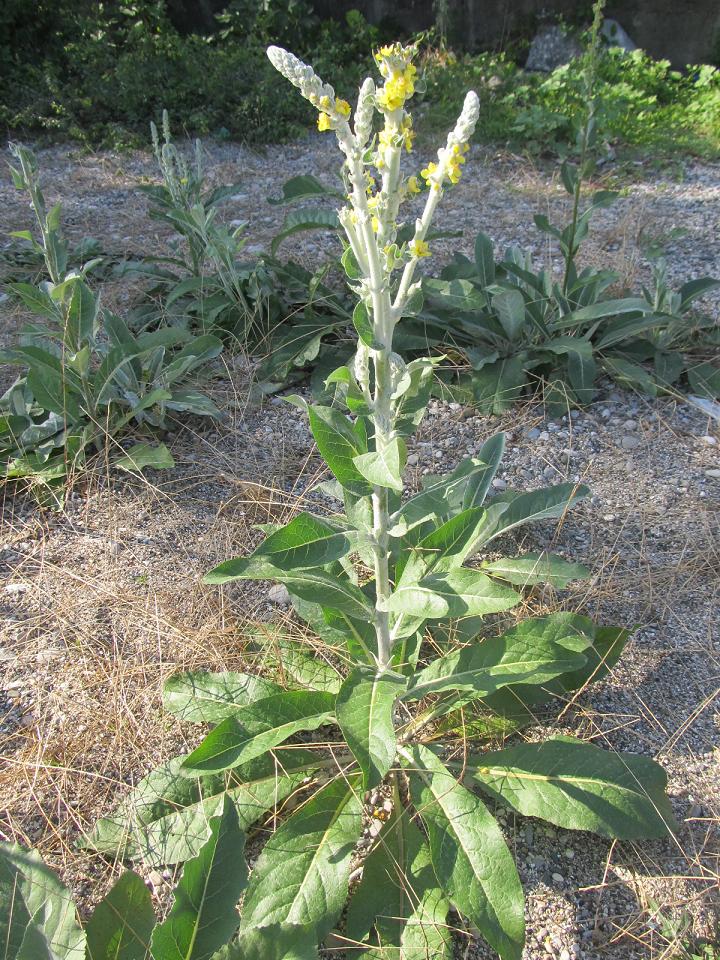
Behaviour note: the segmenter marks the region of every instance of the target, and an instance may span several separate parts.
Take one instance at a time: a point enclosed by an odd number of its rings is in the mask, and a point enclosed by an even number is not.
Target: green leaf
[[[448,960],[451,955],[451,934],[447,924],[448,900],[438,886],[432,867],[429,848],[421,833],[411,820],[405,808],[393,810],[393,815],[378,838],[377,844],[364,861],[362,881],[350,900],[347,917],[345,935],[348,939],[359,942],[365,940],[374,924],[382,945],[400,950],[399,955],[390,951],[388,956],[398,956],[405,960]]]
[[[509,684],[530,682],[540,684],[571,670],[581,668],[587,662],[583,652],[590,644],[590,639],[578,633],[563,617],[527,618],[502,635],[469,645],[435,660],[427,667],[415,674],[403,699],[419,699],[431,693],[449,689],[473,691],[474,696],[486,696]]]
[[[212,576],[222,568],[224,578],[230,579],[235,569],[235,577],[248,576],[254,566],[271,564],[275,568],[286,571],[323,566],[348,555],[351,545],[346,533],[320,518],[307,513],[301,513],[286,525],[266,538],[250,557],[225,561],[208,576]],[[220,582],[213,579],[205,582]]]
[[[570,581],[590,577],[590,571],[584,565],[569,562],[554,554],[540,553],[530,553],[517,557],[482,563],[482,569],[490,575],[516,585],[524,586],[546,582],[563,589]]]
[[[354,462],[354,458],[367,452],[367,445],[352,424],[339,412],[330,408],[316,405],[309,409],[309,417],[310,427],[321,455],[339,482],[348,490],[357,496],[371,495],[372,490],[371,486],[358,470]]]
[[[330,721],[333,715],[334,699],[332,694],[313,691],[286,691],[248,705],[242,712],[240,717],[229,717],[220,723],[182,763],[182,772],[189,776],[231,769],[258,756],[278,745],[299,731],[312,730]]]
[[[347,897],[350,866],[356,843],[362,830],[362,804],[357,794],[358,782],[356,777],[336,779],[320,790],[288,818],[268,840],[255,864],[244,901],[241,932],[278,923],[310,924],[314,927],[317,939],[322,940],[332,927],[341,913]]]
[[[712,399],[720,399],[720,368],[708,363],[700,363],[692,366],[688,367],[687,372],[688,381],[693,392],[701,397]]]
[[[608,375],[617,381],[623,387],[642,391],[651,396],[657,396],[657,385],[649,371],[639,364],[634,363],[617,356],[606,356],[603,361],[603,366]]]
[[[87,960],[145,960],[148,954],[152,933],[156,922],[149,890],[140,876],[132,871],[127,871],[118,880],[106,896],[95,908],[85,928],[87,939]]]
[[[520,356],[505,357],[472,373],[473,396],[481,411],[494,414],[500,414],[509,410],[520,397],[527,380],[525,369],[525,359]]]
[[[312,925],[284,924],[273,924],[269,926],[244,931],[239,940],[224,948],[213,956],[212,960],[318,960],[317,936]]]
[[[567,356],[568,372],[568,377],[580,403],[590,403],[593,396],[597,367],[593,354],[593,344],[580,337],[573,337],[567,336],[544,341],[540,346],[541,350]]]
[[[70,892],[44,863],[37,852],[13,843],[0,843],[0,942],[3,946],[7,960],[85,960],[86,936],[76,920],[76,909]]]
[[[516,605],[521,597],[514,591],[495,583],[483,574],[467,568],[460,568],[441,575],[429,576],[414,584],[401,585],[393,592],[386,605],[387,611],[434,619],[449,617],[482,616],[508,609]]]
[[[524,903],[523,892],[513,858],[494,819],[480,799],[460,785],[442,763],[428,748],[418,744],[406,751],[413,802],[427,826],[432,862],[438,880],[458,910],[474,924],[503,960],[521,960],[524,941]]]
[[[226,797],[220,815],[211,820],[210,837],[197,856],[185,864],[181,879],[175,891],[175,901],[166,919],[156,927],[152,939],[152,952],[154,960],[209,960],[214,952],[227,942],[237,928],[239,920],[236,908],[240,895],[247,883],[247,868],[244,857],[244,835],[239,828],[237,814],[232,803]]]
[[[214,673],[206,671],[193,671],[171,676],[163,686],[163,707],[186,722],[199,723],[216,723],[237,713],[238,709],[256,701],[282,692],[282,687],[264,678],[242,673],[232,672]]]
[[[362,476],[374,486],[389,488],[401,493],[403,489],[402,472],[405,464],[406,454],[405,446],[401,438],[395,437],[383,446],[381,450],[362,454],[353,458],[353,463]]]
[[[291,212],[286,217],[280,232],[276,234],[271,243],[271,252],[275,254],[279,246],[284,240],[298,232],[321,229],[332,230],[338,230],[340,226],[337,214],[334,210],[326,210],[314,208],[303,208]]]
[[[476,549],[493,539],[521,525],[546,519],[553,519],[563,516],[569,508],[588,495],[590,491],[588,487],[582,484],[562,483],[551,487],[519,494],[513,492],[496,497],[493,502],[507,502],[508,508],[498,518],[497,524],[490,536],[476,544]]]
[[[250,635],[259,638],[262,644],[265,662],[275,666],[284,682],[291,681],[290,686],[296,685],[314,690],[337,693],[340,688],[343,679],[337,668],[330,660],[333,650],[318,650],[312,646],[286,636],[277,635],[263,636],[257,628]],[[315,606],[293,597],[293,605],[303,618],[308,619],[302,611],[308,612],[309,607],[315,612]],[[322,611],[318,610],[318,615],[322,620]],[[345,636],[341,640],[344,647]]]
[[[203,580],[207,583],[221,584],[237,578],[260,579],[272,579],[287,585],[289,591],[310,602],[317,603],[339,610],[357,618],[366,619],[372,615],[372,608],[367,598],[360,589],[343,577],[334,577],[316,570],[284,571],[267,564],[263,566],[260,560],[247,567],[240,574],[242,559],[224,562],[204,576]]]
[[[484,476],[489,465],[480,459],[468,458],[460,463],[450,475],[428,486],[417,494],[409,498],[392,518],[394,522],[408,530],[431,518],[443,517],[454,508],[455,504],[461,505],[466,492],[479,474]]]
[[[276,808],[290,794],[301,787],[320,762],[319,755],[305,749],[289,748],[267,753],[229,772],[189,779],[181,773],[182,757],[174,758],[148,774],[131,793],[120,812],[110,817],[101,819],[83,845],[115,858],[139,860],[148,865],[157,867],[185,861],[197,855],[209,835],[210,820],[221,812],[225,795],[233,802],[241,829],[248,829],[268,811]]]
[[[139,472],[148,467],[155,469],[169,469],[175,467],[175,460],[165,444],[138,443],[134,445],[122,456],[113,463],[116,468],[132,472]]]
[[[485,442],[478,453],[477,460],[482,466],[477,468],[468,479],[462,502],[463,510],[476,506],[481,506],[484,502],[489,488],[503,455],[505,447],[505,437],[504,433],[498,433]]]
[[[500,293],[493,295],[491,301],[493,310],[496,312],[498,320],[508,340],[515,341],[525,325],[526,315],[525,300],[521,291],[516,288],[502,290]]]
[[[382,349],[382,345],[375,336],[374,326],[365,304],[361,301],[355,306],[352,317],[353,324],[360,340],[369,347],[377,350]]]
[[[327,187],[313,175],[299,175],[286,180],[282,187],[282,197],[278,199],[268,197],[267,202],[272,205],[280,205],[317,197],[325,197],[344,200],[343,195],[337,191]]]
[[[525,816],[537,816],[565,829],[588,830],[608,837],[628,840],[664,836],[678,827],[665,793],[667,778],[661,766],[646,757],[610,752],[573,738],[557,737],[541,743],[526,743],[466,760],[468,773],[482,790]]]
[[[359,666],[350,673],[339,691],[336,706],[336,717],[347,742],[363,773],[363,789],[367,790],[378,785],[393,764],[396,753],[396,742],[393,718],[393,711],[396,700],[405,688],[406,678],[388,671],[378,672],[371,667]]]
[[[494,281],[495,277],[494,247],[491,239],[485,234],[481,232],[477,236],[475,242],[475,261],[479,280],[482,287],[486,287]]]

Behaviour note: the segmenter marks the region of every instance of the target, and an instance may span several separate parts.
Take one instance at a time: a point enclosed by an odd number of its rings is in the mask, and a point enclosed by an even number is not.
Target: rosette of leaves
[[[578,270],[576,258],[594,212],[615,201],[611,191],[595,191],[586,209],[562,229],[551,224],[545,215],[536,215],[535,224],[556,241],[567,267],[562,281],[546,269],[536,270],[531,254],[514,245],[496,262],[493,241],[483,232],[476,236],[473,259],[457,253],[438,279],[423,281],[424,307],[419,317],[402,324],[398,332],[412,343],[423,339],[432,344],[452,344],[466,356],[471,372],[455,376],[439,372],[451,391],[487,412],[503,413],[525,394],[542,384],[545,402],[553,415],[592,401],[598,376],[606,374],[623,386],[653,395],[687,384],[694,393],[717,397],[720,385],[716,369],[709,363],[698,364],[686,355],[696,331],[703,337],[703,323],[694,320],[691,312],[697,299],[720,287],[720,281],[707,276],[686,282],[676,292],[668,286],[663,259],[654,262],[652,286],[642,288],[642,295],[610,299],[606,292],[619,278],[615,272],[588,267]],[[564,162],[561,180],[571,197],[578,188],[578,169]]]
[[[0,461],[7,479],[30,478],[44,487],[62,487],[68,475],[83,465],[87,449],[101,449],[108,438],[118,438],[128,426],[163,428],[169,411],[215,416],[219,412],[211,400],[192,385],[191,376],[222,351],[222,341],[211,335],[196,337],[180,329],[164,328],[135,335],[122,318],[101,307],[100,299],[86,281],[87,269],[67,272],[67,245],[60,231],[61,206],[46,211],[35,158],[26,148],[15,147],[19,168],[12,171],[16,185],[29,193],[40,229],[42,249],[49,278],[36,285],[18,281],[5,287],[36,318],[23,329],[18,344],[2,352],[0,362],[21,367],[20,375],[0,400]],[[133,470],[174,465],[165,445],[142,442],[115,461],[120,468]]]
[[[500,632],[483,624],[486,617],[517,608],[527,587],[547,582],[558,589],[589,571],[552,553],[497,557],[497,539],[530,521],[561,517],[588,490],[567,484],[526,493],[508,492],[486,499],[503,449],[502,434],[489,440],[478,455],[407,499],[401,499],[399,465],[383,467],[392,501],[388,527],[390,592],[380,604],[371,565],[371,498],[379,474],[366,478],[371,420],[357,414],[351,421],[338,408],[310,407],[310,424],[346,509],[328,517],[304,513],[273,531],[250,557],[224,562],[205,577],[218,585],[240,578],[274,579],[288,586],[297,613],[332,652],[322,660],[288,634],[266,630],[262,655],[279,663],[281,682],[247,674],[193,672],[172,677],[165,688],[164,705],[185,722],[216,724],[195,749],[148,774],[116,815],[99,822],[88,844],[103,852],[161,866],[192,857],[207,838],[208,822],[229,797],[242,825],[257,837],[273,824],[250,876],[241,911],[240,936],[276,928],[309,934],[308,958],[328,936],[369,956],[452,957],[452,909],[474,926],[504,960],[520,958],[524,941],[523,892],[512,856],[493,812],[499,806],[567,828],[622,839],[663,836],[674,827],[662,769],[646,757],[608,752],[576,739],[556,735],[538,743],[513,740],[500,749],[496,743],[545,714],[554,698],[566,699],[605,675],[619,657],[628,632],[599,626],[580,614],[560,613],[522,619]],[[391,639],[390,660],[383,664],[377,626],[381,614],[387,614]],[[380,832],[360,856],[365,824],[372,815],[386,819]],[[427,385],[406,399],[418,416],[427,397]],[[379,812],[367,804],[368,791],[391,801]]]

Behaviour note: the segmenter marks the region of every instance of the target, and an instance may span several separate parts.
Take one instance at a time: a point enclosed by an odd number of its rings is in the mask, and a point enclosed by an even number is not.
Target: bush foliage
[[[277,86],[263,50],[270,43],[288,43],[332,78],[339,93],[348,97],[368,68],[373,47],[384,41],[384,29],[369,25],[358,11],[350,11],[344,20],[319,20],[308,0],[234,0],[217,18],[216,28],[205,35],[181,32],[170,17],[168,0],[137,0],[125,4],[38,0],[30,22],[24,0],[7,0],[0,12],[0,69],[5,80],[0,98],[0,123],[9,131],[75,138],[95,146],[122,143],[144,136],[149,121],[158,118],[164,107],[187,132],[259,143],[280,141],[303,133],[311,117],[306,104],[275,96]],[[583,101],[583,65],[578,60],[547,75],[525,74],[507,54],[486,53],[457,57],[428,43],[433,35],[416,38],[425,48],[424,69],[429,117],[438,127],[449,123],[459,108],[459,91],[473,85],[481,92],[480,136],[487,141],[528,149],[568,151],[578,135],[576,116]],[[602,57],[598,78],[601,107],[597,118],[600,141],[668,152],[681,151],[716,157],[720,144],[720,73],[711,66],[690,67],[682,73],[638,50],[630,54],[609,48]]]

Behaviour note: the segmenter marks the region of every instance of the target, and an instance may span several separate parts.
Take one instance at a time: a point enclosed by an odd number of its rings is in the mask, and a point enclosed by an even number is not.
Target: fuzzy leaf
[[[234,578],[252,578],[256,571],[258,578],[267,565],[286,571],[324,566],[347,555],[350,550],[350,542],[344,531],[319,518],[307,513],[302,513],[267,537],[249,557],[230,560],[221,564],[205,577],[205,582],[222,582]]]
[[[86,935],[77,922],[75,905],[70,892],[44,863],[37,852],[12,843],[0,843],[0,940],[6,960],[85,960]]]
[[[451,955],[450,929],[446,922],[449,905],[447,898],[439,888],[432,867],[429,848],[417,826],[411,821],[406,809],[396,810],[379,837],[376,845],[364,862],[362,879],[349,904],[345,933],[350,940],[363,941],[375,925],[382,946],[401,951],[399,955],[389,948],[388,955],[406,960],[447,960]]]
[[[562,483],[551,487],[519,494],[513,492],[496,497],[492,503],[503,502],[508,504],[507,510],[500,515],[496,526],[489,537],[477,543],[476,549],[498,536],[504,534],[521,525],[541,520],[561,517],[572,506],[591,492],[584,484]]]
[[[328,466],[342,486],[357,496],[369,495],[372,491],[371,486],[358,470],[354,462],[354,458],[367,452],[367,445],[351,423],[339,412],[330,408],[314,405],[308,412],[311,430],[319,451]]]
[[[174,458],[165,444],[138,443],[134,445],[113,463],[116,468],[131,472],[139,472],[148,467],[155,469],[172,469],[175,465]]]
[[[365,453],[353,458],[354,465],[366,480],[374,486],[386,487],[402,493],[403,485],[401,477],[405,462],[405,450],[403,442],[396,437],[383,447],[382,451]]]
[[[265,927],[246,930],[236,942],[227,946],[213,956],[212,960],[318,960],[317,937],[312,925],[284,924],[275,924]]]
[[[394,613],[411,614],[415,617],[434,619],[448,617],[483,616],[511,608],[519,602],[519,595],[514,591],[495,583],[483,574],[468,568],[460,568],[441,575],[427,577],[414,584],[401,585],[392,594],[387,604],[387,610]]]
[[[236,713],[239,708],[283,691],[281,686],[263,678],[248,674],[232,672],[214,673],[206,671],[194,671],[174,675],[167,680],[163,689],[163,707],[186,722],[199,723],[216,723]]]
[[[149,890],[141,877],[132,871],[127,871],[121,876],[108,893],[95,908],[85,928],[87,939],[87,960],[144,960],[148,955],[152,933],[156,922]]]
[[[589,645],[590,639],[576,632],[563,618],[546,617],[524,620],[515,627],[499,636],[469,645],[435,660],[427,667],[414,675],[409,689],[403,699],[419,699],[431,693],[449,689],[473,691],[475,696],[486,696],[509,684],[520,683],[543,683],[571,670],[581,668],[587,662],[583,652]]]
[[[544,553],[528,553],[519,557],[503,559],[482,564],[482,569],[490,575],[506,581],[512,584],[522,586],[546,582],[563,589],[572,580],[587,578],[590,574],[589,569],[580,564],[569,562],[556,555]]]
[[[109,856],[137,860],[156,867],[185,861],[197,855],[209,836],[211,819],[221,812],[225,796],[234,804],[240,829],[246,830],[303,784],[319,762],[319,755],[307,750],[292,748],[286,750],[280,749],[257,758],[228,773],[213,774],[191,779],[181,774],[182,757],[174,758],[148,774],[132,792],[119,813],[98,821],[91,835],[83,844]]]
[[[281,743],[299,731],[312,730],[328,722],[333,715],[334,699],[333,694],[311,691],[287,691],[256,702],[247,706],[238,717],[229,717],[220,723],[183,762],[181,768],[182,772],[191,777],[201,774],[228,770],[257,757]]]
[[[362,827],[362,805],[357,795],[358,779],[352,777],[333,780],[293,813],[268,840],[255,864],[243,905],[241,932],[278,923],[312,925],[318,940],[323,939],[330,930],[342,911],[347,895],[351,858]]]
[[[427,826],[433,867],[440,883],[458,910],[474,924],[503,960],[521,960],[524,941],[524,896],[515,864],[495,820],[480,799],[460,785],[437,757],[427,747],[417,744],[407,754],[413,802]]]
[[[235,907],[247,882],[247,868],[244,858],[244,835],[239,828],[237,815],[231,802],[226,797],[220,815],[211,820],[210,837],[197,856],[185,864],[181,879],[175,891],[174,904],[165,920],[155,928],[152,939],[152,953],[154,960],[207,960],[232,936],[240,921]]]
[[[336,706],[336,717],[348,744],[363,772],[363,789],[371,789],[380,783],[394,762],[396,751],[395,731],[393,721],[393,709],[396,701],[406,685],[406,679],[389,671],[379,672],[370,667],[359,666],[352,671],[343,684],[338,694]]]
[[[557,737],[541,743],[525,743],[475,758],[469,757],[467,763],[469,774],[482,790],[523,815],[539,817],[565,829],[588,830],[608,837],[626,840],[665,836],[677,826],[665,792],[667,778],[661,766],[646,757],[610,752],[573,738]]]

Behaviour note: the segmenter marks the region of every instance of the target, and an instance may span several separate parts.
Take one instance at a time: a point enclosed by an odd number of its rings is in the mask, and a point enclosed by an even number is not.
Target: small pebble
[[[507,482],[500,478],[495,478],[492,482],[492,486],[496,489],[501,490],[505,490],[507,487]]]
[[[720,469],[709,469],[705,471],[705,477],[712,479],[720,479]],[[5,588],[8,589],[10,588]]]
[[[287,588],[282,584],[274,584],[268,591],[267,597],[270,602],[279,606],[286,607],[290,605],[290,597]]]
[[[632,450],[637,448],[640,444],[640,440],[637,436],[627,435],[621,438],[621,447],[626,450]]]

